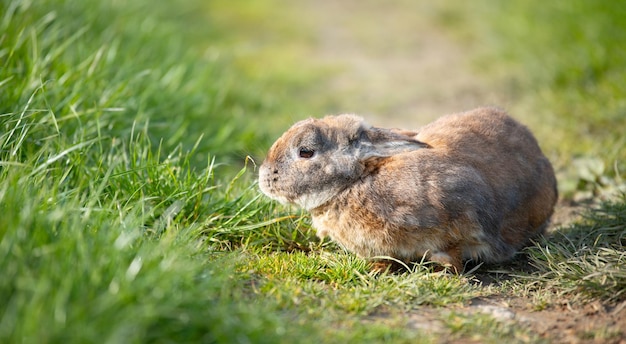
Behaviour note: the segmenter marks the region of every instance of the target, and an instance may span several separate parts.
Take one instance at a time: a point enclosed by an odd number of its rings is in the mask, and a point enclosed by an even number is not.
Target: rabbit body
[[[469,112],[445,116],[417,131],[374,128],[366,124],[358,117],[350,115],[331,116],[320,120],[308,120],[297,123],[274,144],[260,170],[259,186],[264,193],[285,203],[295,203],[309,210],[319,237],[327,236],[361,257],[389,256],[406,262],[417,261],[426,258],[452,268],[457,272],[462,271],[462,260],[469,258],[492,262],[500,262],[509,259],[532,238],[542,233],[547,225],[557,199],[556,181],[552,167],[528,129],[498,109],[480,108]]]

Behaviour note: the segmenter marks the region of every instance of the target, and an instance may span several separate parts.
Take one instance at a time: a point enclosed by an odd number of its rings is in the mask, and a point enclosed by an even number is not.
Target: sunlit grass
[[[204,60],[200,51],[185,48],[194,42],[183,34],[189,26],[202,27],[191,15],[198,7],[191,1],[176,6],[137,1],[126,5],[117,2],[45,1],[36,3],[16,0],[1,3],[0,70],[0,205],[3,215],[0,219],[0,342],[107,342],[186,341],[231,342],[235,341],[280,342],[282,338],[307,336],[309,327],[287,328],[280,312],[264,312],[274,304],[244,299],[241,290],[246,281],[230,278],[236,269],[226,257],[213,254],[215,246],[205,233],[226,227],[234,230],[268,221],[260,210],[270,205],[259,201],[246,176],[234,181],[222,162],[239,158],[243,167],[245,151],[263,139],[247,122],[232,115],[239,106],[263,115],[269,108],[261,98],[253,97],[252,82],[238,79],[236,70],[217,58]],[[250,96],[227,100],[244,91]]]

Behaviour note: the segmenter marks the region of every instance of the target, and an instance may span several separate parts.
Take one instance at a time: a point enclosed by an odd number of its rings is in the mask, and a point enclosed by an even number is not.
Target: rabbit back
[[[493,191],[494,199],[503,220],[498,233],[506,243],[516,248],[520,248],[527,243],[529,239],[543,233],[548,223],[557,199],[557,184],[553,169],[549,161],[542,152],[535,138],[528,128],[507,115],[504,111],[493,108],[482,108],[473,111],[445,116],[421,129],[417,135],[417,139],[428,143],[435,149],[442,151],[451,159],[473,167],[482,174]]]

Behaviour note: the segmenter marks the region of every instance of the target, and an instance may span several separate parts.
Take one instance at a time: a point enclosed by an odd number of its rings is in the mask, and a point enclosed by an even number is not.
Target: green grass
[[[262,79],[254,87],[224,60],[203,57],[200,47],[185,49],[194,42],[183,33],[203,25],[193,14],[201,9],[198,3],[187,2],[177,5],[156,5],[147,1],[124,5],[112,2],[54,1],[37,2],[10,1],[2,3],[1,70],[0,205],[3,215],[0,221],[0,342],[143,342],[147,341],[276,342],[282,338],[311,336],[309,327],[285,328],[286,316],[266,310],[276,307],[261,300],[248,300],[243,281],[230,278],[235,269],[229,258],[213,253],[213,241],[221,239],[216,235],[209,238],[204,234],[225,227],[235,229],[263,222],[263,209],[271,205],[259,202],[249,183],[218,175],[222,161],[244,160],[245,152],[265,140],[252,123],[239,118],[250,113],[267,114],[272,107],[253,93],[264,84]],[[221,155],[218,164],[209,152]]]
[[[616,302],[626,300],[626,272],[624,268],[626,261],[626,194],[617,201],[604,203],[599,207],[587,213],[582,221],[561,231],[555,235],[550,242],[534,247],[530,252],[532,264],[537,267],[536,278],[550,286],[554,284],[563,292],[587,299],[596,298]]]
[[[310,54],[310,37],[305,21],[298,21],[298,9],[273,1],[246,1],[233,7],[229,1],[130,2],[108,1],[7,0],[0,3],[0,308],[0,342],[40,343],[69,342],[380,342],[436,342],[443,339],[411,326],[411,315],[430,309],[450,340],[469,338],[483,342],[536,340],[521,327],[505,325],[488,316],[471,316],[455,310],[475,298],[506,294],[527,294],[537,310],[555,302],[548,294],[613,302],[625,301],[624,246],[625,196],[598,205],[586,218],[527,251],[533,272],[518,271],[513,265],[510,280],[491,287],[480,284],[474,275],[453,276],[432,272],[428,266],[416,265],[410,274],[377,274],[369,271],[367,262],[345,252],[330,242],[317,239],[306,215],[263,199],[254,182],[255,164],[245,156],[260,158],[273,139],[294,119],[318,113],[319,87],[310,86],[326,76],[326,67],[303,69],[299,64]],[[513,66],[532,73],[515,73],[515,91],[525,94],[520,107],[533,110],[535,122],[545,115],[558,134],[556,141],[539,129],[540,139],[564,171],[573,156],[600,158],[604,166],[618,166],[617,173],[607,168],[569,177],[575,191],[600,191],[617,182],[623,163],[623,123],[617,120],[625,108],[621,64],[626,58],[615,45],[622,31],[610,29],[620,14],[580,2],[561,27],[548,25],[557,8],[550,8],[530,26],[527,22],[536,7],[513,1],[508,5],[481,7],[488,21],[474,22],[469,12],[446,9],[440,18],[460,18],[474,38],[490,32],[490,61],[504,70]],[[594,43],[586,55],[576,51],[581,46],[564,38],[577,19],[592,12],[581,37]],[[550,62],[548,70],[535,69],[537,58],[506,39],[522,35]]]

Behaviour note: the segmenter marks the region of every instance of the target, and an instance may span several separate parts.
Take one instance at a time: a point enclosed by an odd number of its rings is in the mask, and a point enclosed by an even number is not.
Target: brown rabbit
[[[389,256],[404,262],[421,261],[423,257],[451,268],[455,272],[462,272],[464,257],[489,262],[501,262],[509,259],[532,238],[544,232],[557,199],[556,181],[552,167],[528,129],[497,108],[481,108],[472,111],[445,116],[415,132],[403,130],[371,127],[359,117],[352,115],[329,116],[322,119],[309,119],[296,123],[274,143],[260,169],[259,186],[266,195],[283,203],[296,204],[308,210],[320,237],[329,236],[347,249],[363,257]]]

